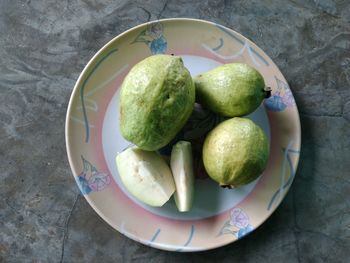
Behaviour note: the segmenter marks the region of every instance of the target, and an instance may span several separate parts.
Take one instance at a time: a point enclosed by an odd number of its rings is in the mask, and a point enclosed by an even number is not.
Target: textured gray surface
[[[340,262],[349,262],[350,256],[350,93],[350,2],[345,0],[241,1],[156,1],[34,0],[20,1],[0,0],[0,124],[0,262],[116,262]],[[74,84],[81,70],[95,52],[113,37],[131,27],[148,20],[168,17],[191,17],[211,20],[232,28],[251,39],[273,59],[285,75],[295,95],[301,115],[303,141],[301,159],[295,182],[283,203],[265,224],[246,238],[236,243],[211,251],[188,254],[166,252],[146,247],[126,238],[104,223],[81,196],[70,171],[66,156],[64,138],[64,123],[67,103]]]

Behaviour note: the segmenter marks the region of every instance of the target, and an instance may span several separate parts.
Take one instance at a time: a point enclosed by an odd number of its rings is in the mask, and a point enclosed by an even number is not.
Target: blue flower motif
[[[167,49],[167,44],[166,39],[162,36],[158,38],[151,41],[149,45],[150,51],[151,49],[152,54],[164,54]]]
[[[90,186],[89,185],[88,180],[84,177],[86,176],[85,173],[81,173],[77,178],[77,181],[80,189],[83,194],[89,194],[92,190]]]
[[[162,54],[166,52],[167,48],[167,42],[164,36],[163,35],[163,26],[160,22],[156,22],[154,23],[150,23],[147,27],[147,28],[141,31],[137,36],[131,43],[131,44],[138,43],[142,43],[146,44],[149,48],[152,54]]]
[[[240,228],[237,234],[237,237],[240,238],[241,238],[254,230],[253,226],[249,224],[244,228]]]
[[[270,98],[266,99],[264,103],[266,108],[271,111],[275,112],[279,112],[285,110],[286,108],[290,106],[291,107],[295,105],[294,97],[293,96],[288,84],[283,81],[279,79],[275,76],[275,78],[277,85],[276,89]]]
[[[244,211],[243,209],[239,207],[234,207],[230,212],[230,220],[226,221],[223,227],[219,233],[219,235],[226,234],[232,234],[236,236],[239,239],[243,237],[254,230],[254,228],[249,222],[250,220],[248,216]]]
[[[282,111],[287,108],[287,104],[285,104],[282,97],[277,95],[274,95],[269,98],[265,100],[264,104],[267,109],[274,112]]]

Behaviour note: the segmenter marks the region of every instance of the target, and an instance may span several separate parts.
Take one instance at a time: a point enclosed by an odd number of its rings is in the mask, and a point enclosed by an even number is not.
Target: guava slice
[[[131,147],[117,155],[116,162],[121,180],[128,191],[138,200],[151,206],[159,207],[164,205],[170,198],[175,191],[175,183],[170,169],[166,162],[157,152],[145,151],[136,147]]]

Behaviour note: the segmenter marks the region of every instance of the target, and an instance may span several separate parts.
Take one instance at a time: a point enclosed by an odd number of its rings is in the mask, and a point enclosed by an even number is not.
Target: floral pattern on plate
[[[166,52],[167,48],[167,41],[163,34],[163,26],[162,24],[158,22],[153,22],[155,23],[151,23],[145,28],[147,29],[142,30],[131,44],[138,43],[143,43],[147,45],[153,55],[158,54],[163,54]]]
[[[288,106],[290,107],[295,106],[295,101],[291,91],[287,83],[284,82],[276,77],[275,78],[277,85],[277,87],[275,91],[273,91],[271,97],[265,100],[264,103],[265,107],[269,110],[275,112],[277,112],[285,110]]]
[[[225,223],[221,229],[219,233],[219,236],[226,234],[230,234],[236,236],[238,239],[241,238],[254,230],[254,227],[250,224],[250,220],[248,216],[243,210],[242,208],[236,207],[230,211],[230,219],[227,221]]]
[[[110,176],[106,173],[100,172],[97,170],[95,166],[94,166],[82,156],[81,156],[83,164],[83,171],[78,175],[76,179],[78,184],[81,191],[84,195],[94,191],[101,191],[107,187],[110,184],[111,180]]]

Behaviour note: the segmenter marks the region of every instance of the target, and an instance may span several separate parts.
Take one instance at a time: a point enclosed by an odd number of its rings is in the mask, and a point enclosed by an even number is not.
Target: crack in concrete
[[[160,12],[157,17],[158,21],[160,19],[168,4],[169,0],[166,0],[161,11]]]
[[[345,246],[343,242],[345,241],[339,238],[334,237],[328,234],[318,231],[303,229],[300,230],[304,233],[306,233],[316,235],[318,235],[324,237],[325,239],[332,240],[334,242],[340,243],[338,244],[341,246]]]
[[[80,195],[80,193],[78,193],[75,199],[71,209],[65,221],[64,228],[64,233],[62,243],[61,252],[60,263],[62,263],[63,262],[65,246],[65,243],[68,236],[68,228],[71,217],[75,208]]]
[[[48,225],[52,226],[52,223],[48,221],[42,216],[41,215],[29,210],[22,210],[24,211],[19,210],[14,206],[10,203],[8,198],[5,198],[4,201],[7,206],[15,213],[24,217],[25,217],[27,213],[35,216],[41,220],[43,222]],[[63,229],[63,227],[57,225],[53,227],[55,227],[59,229]]]
[[[320,58],[319,57],[319,56],[331,51],[336,47],[334,44],[340,41],[344,41],[349,42],[350,40],[350,32],[339,32],[329,39],[322,47],[315,49],[303,56],[290,61],[289,63],[289,67],[292,68],[296,67],[296,66],[311,60],[317,61],[316,60]]]
[[[147,22],[149,22],[151,18],[151,12],[144,8],[144,7],[139,6],[137,7],[141,9],[147,14],[148,18],[147,16]]]
[[[329,118],[343,118],[346,122],[350,122],[350,120],[349,120],[346,118],[344,113],[342,114],[319,114],[307,113],[299,112],[300,116],[311,118],[318,118],[322,117]]]
[[[297,252],[297,258],[298,262],[302,262],[301,257],[299,242],[299,233],[307,233],[317,235],[319,235],[325,238],[334,241],[332,242],[337,242],[338,244],[343,245],[343,240],[340,239],[326,234],[322,232],[318,231],[310,230],[302,228],[299,226],[297,221],[296,206],[295,188],[296,187],[292,188],[293,204],[294,230],[293,230],[295,237],[295,244]]]
[[[302,116],[309,117],[322,117],[337,118],[343,118],[342,114],[313,114],[300,112],[301,117]]]
[[[292,188],[293,211],[294,229],[293,234],[294,232],[295,239],[295,243],[297,255],[297,259],[299,263],[302,262],[301,260],[299,244],[298,235],[300,231],[300,227],[298,225],[297,221],[296,208],[295,191],[295,187]]]

